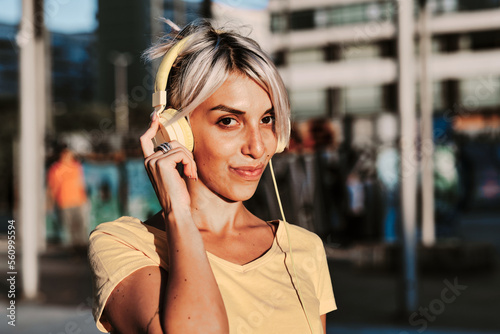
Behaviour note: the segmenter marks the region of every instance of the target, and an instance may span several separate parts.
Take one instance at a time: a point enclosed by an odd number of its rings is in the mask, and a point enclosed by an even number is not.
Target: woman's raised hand
[[[155,136],[158,130],[160,124],[158,115],[155,113],[149,128],[140,138],[141,145],[145,160],[145,165],[148,175],[157,195],[159,201],[166,215],[174,209],[190,210],[190,197],[187,188],[186,183],[182,178],[176,168],[178,163],[182,163],[184,167],[184,172],[185,176],[193,179],[197,179],[197,170],[192,153],[185,147],[176,141],[172,141],[169,143],[172,149],[165,153],[160,150],[156,152],[152,140]]]

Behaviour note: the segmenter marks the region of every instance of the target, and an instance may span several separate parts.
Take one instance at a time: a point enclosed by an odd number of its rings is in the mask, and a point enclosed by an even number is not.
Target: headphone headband
[[[190,38],[190,35],[182,39],[175,44],[167,53],[164,57],[158,69],[156,77],[153,96],[152,103],[153,108],[155,108],[155,112],[159,113],[164,110],[167,104],[167,95],[166,88],[169,74],[173,65],[179,54],[182,50],[184,46]]]
[[[159,115],[164,111],[167,105],[167,93],[166,89],[169,75],[175,61],[186,44],[192,37],[188,35],[175,43],[164,56],[157,72],[152,99],[152,105],[156,114]],[[276,153],[281,153],[286,147],[286,143],[280,143],[276,149]],[[176,117],[174,112],[171,116],[175,123]],[[216,30],[217,33],[221,33],[224,31]],[[190,126],[186,123],[188,128]],[[165,127],[168,124],[164,124]]]

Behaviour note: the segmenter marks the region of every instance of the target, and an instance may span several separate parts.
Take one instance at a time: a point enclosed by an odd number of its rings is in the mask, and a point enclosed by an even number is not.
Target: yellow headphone
[[[152,100],[152,104],[155,113],[159,116],[160,126],[156,136],[152,139],[155,146],[169,141],[176,140],[191,151],[193,151],[194,145],[194,138],[189,123],[185,117],[180,118],[175,122],[169,124],[171,119],[175,117],[178,113],[177,109],[169,108],[165,110],[167,103],[167,94],[166,89],[169,73],[175,61],[189,37],[186,37],[175,44],[167,53],[164,57],[158,69],[155,82],[155,86]]]
[[[194,139],[192,131],[188,122],[187,118],[183,117],[172,123],[171,120],[180,113],[176,109],[170,108],[165,109],[167,105],[167,95],[166,88],[169,74],[173,65],[179,54],[183,49],[184,45],[192,38],[188,35],[176,43],[167,53],[164,57],[158,69],[155,82],[155,86],[152,100],[152,104],[155,113],[159,116],[160,126],[156,135],[153,140],[155,147],[165,142],[176,140],[191,151],[194,149]],[[286,143],[281,145],[279,142],[275,153],[282,153],[286,147]]]

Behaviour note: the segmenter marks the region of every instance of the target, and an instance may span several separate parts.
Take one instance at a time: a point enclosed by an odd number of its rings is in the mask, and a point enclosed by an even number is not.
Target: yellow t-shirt
[[[310,332],[307,321],[284,263],[285,257],[288,269],[293,276],[293,269],[290,258],[287,234],[283,222],[280,222],[272,246],[264,255],[245,265],[234,264],[207,252],[208,258],[223,298],[229,320],[230,334],[265,333],[305,334]],[[115,221],[101,224],[90,234],[89,258],[93,274],[93,313],[99,331],[106,332],[101,320],[101,316],[108,297],[118,283],[136,270],[148,266],[159,266],[168,271],[168,249],[165,231],[143,224],[140,220],[130,217],[123,217]],[[323,333],[320,316],[336,309],[336,305],[333,292],[323,244],[318,236],[300,227],[288,224],[295,268],[299,279],[302,300],[306,308],[315,334]],[[298,286],[294,275],[293,282]]]

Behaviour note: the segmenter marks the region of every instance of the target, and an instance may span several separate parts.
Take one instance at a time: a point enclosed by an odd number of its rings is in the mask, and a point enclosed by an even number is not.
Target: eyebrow
[[[243,115],[247,112],[236,109],[230,107],[222,104],[220,104],[216,106],[209,109],[209,111],[213,111],[217,110],[226,112],[239,115]],[[271,108],[267,110],[262,114],[265,114],[270,113],[274,115],[274,109],[272,106]]]

